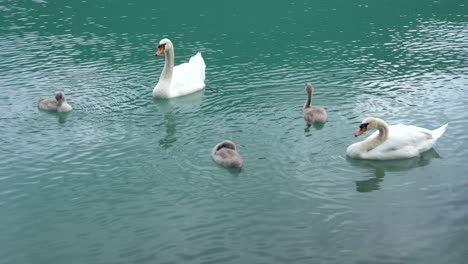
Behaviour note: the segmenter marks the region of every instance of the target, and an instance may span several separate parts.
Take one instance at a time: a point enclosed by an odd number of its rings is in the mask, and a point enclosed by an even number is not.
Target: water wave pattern
[[[298,3],[272,3],[272,10],[283,10],[272,24],[252,19],[239,20],[254,10],[244,10],[234,2],[230,14],[202,10],[208,3],[193,4],[194,13],[181,13],[172,25],[164,14],[171,11],[169,4],[148,7],[141,3],[67,2],[35,1],[31,4],[11,1],[0,2],[0,11],[4,20],[0,25],[0,215],[1,263],[50,262],[101,263],[285,263],[344,263],[458,262],[467,258],[464,245],[467,223],[465,161],[468,147],[466,134],[467,72],[467,23],[461,18],[418,15],[408,17],[408,10],[420,10],[410,4],[402,4],[404,24],[388,25],[372,15],[371,22],[353,24],[347,10],[376,9],[373,5],[351,3],[333,8],[324,3],[303,7],[299,17],[294,16]],[[352,136],[365,116],[381,117],[393,124],[398,122],[431,128],[449,123],[449,128],[434,149],[414,159],[381,163],[351,160],[344,155],[346,147],[360,139]],[[164,57],[154,57],[155,45],[166,35],[175,43],[176,65],[184,62],[199,50],[207,63],[207,89],[189,96],[167,100],[152,99],[151,94],[164,64]],[[225,139],[234,140],[244,160],[242,171],[220,168],[210,158],[211,147]],[[307,127],[302,112],[306,97],[304,82],[312,82],[315,88],[313,103],[326,108],[330,120],[322,127]],[[55,90],[63,90],[74,111],[68,114],[47,113],[36,108],[36,96],[53,97]],[[224,27],[213,27],[212,16],[237,24],[228,33]],[[344,16],[336,25],[332,15]]]

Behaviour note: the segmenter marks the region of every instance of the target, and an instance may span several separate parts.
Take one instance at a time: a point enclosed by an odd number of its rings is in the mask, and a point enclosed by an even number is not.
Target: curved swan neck
[[[174,52],[172,48],[170,49],[166,49],[165,54],[165,64],[160,78],[163,79],[167,80],[171,80],[173,72],[174,64]]]
[[[389,132],[388,126],[383,120],[379,119],[375,119],[374,121],[374,125],[375,127],[379,132],[377,136],[375,138],[368,140],[367,145],[367,150],[369,151],[373,149],[384,142],[388,137],[388,130]]]
[[[379,133],[377,137],[378,138],[383,142],[384,141],[388,138],[388,127],[384,122],[383,126],[379,127]]]
[[[379,129],[379,133],[377,137],[378,138],[383,142],[384,141],[388,138],[388,130],[389,132],[388,126],[384,120],[378,118],[374,118],[373,124],[374,122],[374,126],[378,131]]]
[[[306,108],[310,108],[311,106],[312,96],[312,92],[307,91],[307,98],[306,102],[304,106],[304,110]]]

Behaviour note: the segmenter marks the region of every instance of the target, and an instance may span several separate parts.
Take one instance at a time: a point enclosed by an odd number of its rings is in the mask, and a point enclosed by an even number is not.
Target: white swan
[[[242,159],[238,152],[237,151],[236,146],[233,142],[228,140],[224,140],[213,148],[211,154],[214,161],[220,165],[221,165],[228,168],[241,168],[243,163]]]
[[[305,89],[307,93],[307,98],[306,102],[304,106],[304,119],[309,122],[314,123],[325,123],[327,120],[327,114],[325,110],[321,107],[311,105],[312,95],[312,94],[314,90],[313,86],[309,83],[306,83],[306,87]]]
[[[191,57],[188,63],[184,63],[174,67],[174,50],[172,42],[166,38],[160,41],[155,56],[157,56],[164,52],[165,56],[165,63],[159,81],[153,91],[153,96],[160,98],[171,98],[188,94],[201,90],[205,87],[205,71],[206,65],[199,51],[195,56]]]
[[[346,153],[349,157],[359,159],[386,160],[410,158],[417,156],[421,153],[430,149],[446,130],[448,123],[433,131],[424,128],[408,125],[400,124],[389,126],[383,120],[378,118],[368,117],[362,121],[359,131],[355,133],[355,138],[366,131],[376,129],[378,130],[363,141],[351,145],[347,148]]]
[[[72,110],[72,107],[67,103],[63,92],[59,91],[57,91],[55,95],[55,98],[45,98],[39,97],[38,100],[38,107],[41,109],[51,111],[64,112],[68,112]]]

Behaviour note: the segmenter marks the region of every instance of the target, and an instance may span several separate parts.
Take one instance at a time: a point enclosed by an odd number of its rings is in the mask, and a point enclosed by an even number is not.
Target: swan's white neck
[[[163,70],[161,74],[160,79],[169,80],[169,82],[172,78],[173,71],[174,65],[174,52],[172,48],[165,50],[165,64]]]
[[[164,98],[169,98],[170,96],[170,90],[173,73],[174,63],[174,52],[172,48],[170,48],[165,50],[164,55],[165,53],[165,63],[158,83],[153,92],[153,96],[163,97]]]
[[[366,143],[367,147],[366,147],[368,152],[369,151],[373,149],[383,143],[388,137],[388,132],[389,130],[387,125],[384,121],[379,119],[375,119],[374,124],[374,125],[379,131],[378,135],[375,137],[366,141],[368,142]]]

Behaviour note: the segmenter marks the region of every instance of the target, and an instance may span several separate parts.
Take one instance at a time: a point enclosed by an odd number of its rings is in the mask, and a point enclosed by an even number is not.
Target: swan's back
[[[220,165],[229,168],[238,168],[242,167],[243,162],[242,159],[237,151],[236,147],[234,143],[228,140],[225,140],[214,147],[211,154],[214,161]]]
[[[189,62],[178,65],[174,67],[170,90],[170,97],[180,96],[192,93],[202,89],[205,87],[205,72],[206,66],[202,56],[200,52],[190,58]]]
[[[391,150],[395,149],[399,149],[407,151],[409,155],[413,154],[418,155],[423,152],[429,150],[435,144],[437,140],[443,133],[438,133],[442,130],[445,131],[446,125],[432,131],[428,129],[411,125],[396,124],[398,125],[389,126],[389,136],[387,140],[381,146],[386,147]]]

